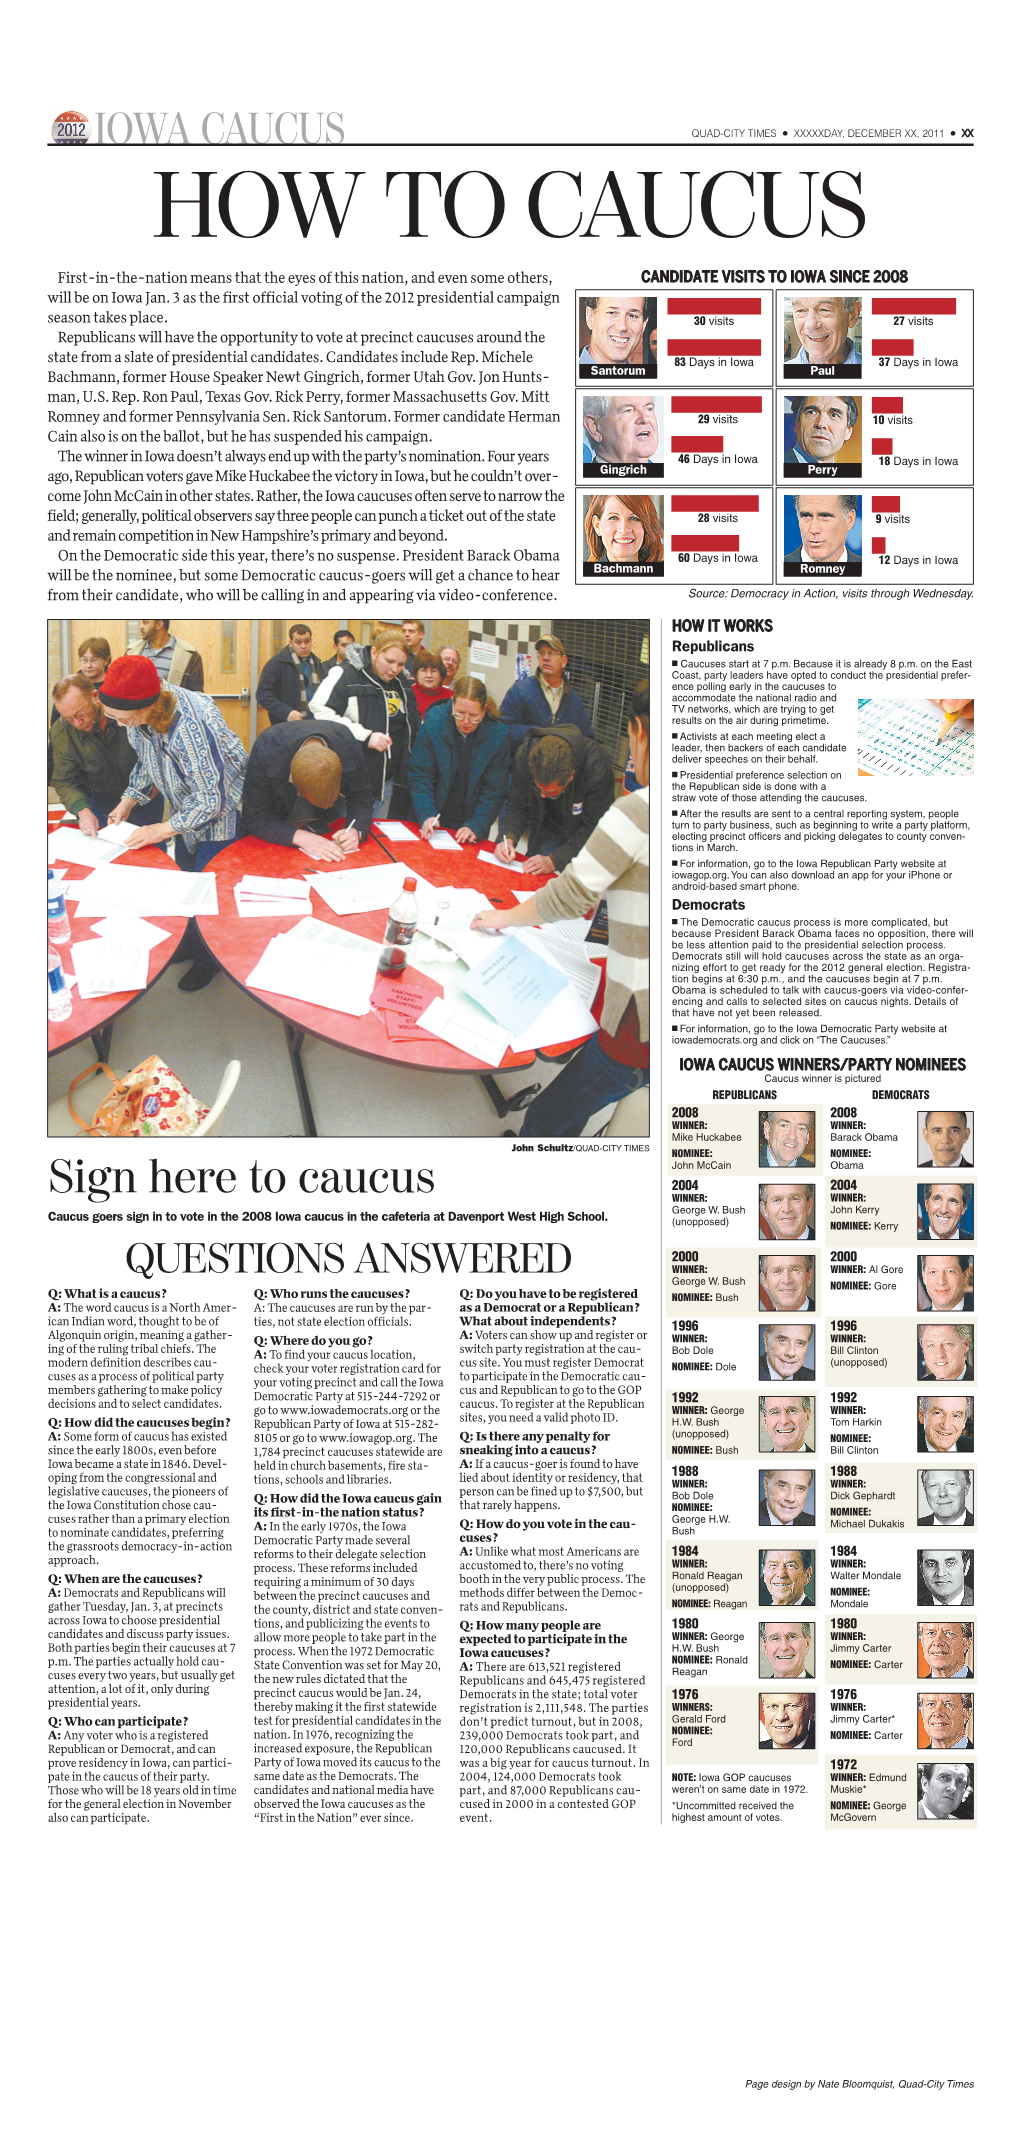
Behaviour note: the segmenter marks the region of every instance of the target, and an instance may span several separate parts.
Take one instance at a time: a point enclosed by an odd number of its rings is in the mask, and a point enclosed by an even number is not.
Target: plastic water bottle
[[[59,1023],[69,1018],[72,1007],[71,995],[63,970],[60,953],[51,943],[48,948],[48,1017],[51,1022]]]
[[[377,966],[378,972],[386,974],[400,974],[406,966],[408,950],[414,937],[418,921],[418,907],[415,897],[417,878],[409,874],[404,880],[402,890],[390,907]]]
[[[69,941],[71,937],[71,928],[67,914],[64,887],[56,878],[51,866],[48,877],[48,937],[50,941],[61,943]]]

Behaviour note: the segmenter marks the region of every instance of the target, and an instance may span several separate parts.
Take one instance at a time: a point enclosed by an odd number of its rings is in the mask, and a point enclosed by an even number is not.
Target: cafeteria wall
[[[247,747],[250,728],[250,648],[254,622],[245,620],[170,618],[170,632],[194,646],[203,658],[204,690],[212,696],[228,724]],[[139,638],[138,619],[112,619],[90,616],[49,622],[47,721],[53,685],[62,674],[76,670],[80,643],[88,637],[105,638],[114,658],[124,654],[129,644]]]
[[[289,616],[259,622],[255,676],[257,680],[265,663],[287,645],[290,625],[299,621],[311,627],[313,652],[327,664],[332,663],[334,652],[333,635],[345,625],[362,647],[369,642],[374,631],[381,626],[399,626],[402,618],[422,617],[425,628],[425,645],[436,655],[442,646],[455,646],[463,657],[468,651],[469,624],[462,618],[450,618],[424,613],[412,603],[398,615],[347,615],[324,619],[306,611]],[[270,725],[268,715],[260,706],[256,728],[261,731]]]
[[[206,689],[246,748],[252,743],[252,696],[265,663],[287,645],[290,626],[299,620],[311,628],[313,652],[328,666],[334,658],[333,634],[345,625],[363,647],[378,627],[399,625],[401,616],[422,616],[426,644],[436,655],[444,645],[457,648],[464,668],[482,677],[498,706],[516,680],[521,658],[534,673],[536,643],[544,634],[555,633],[564,639],[571,656],[570,679],[595,717],[596,734],[620,767],[626,757],[624,709],[635,684],[647,673],[647,629],[633,621],[555,621],[548,618],[476,618],[424,613],[410,603],[401,613],[323,617],[304,611],[267,619],[170,618],[170,630],[200,650]],[[105,637],[115,658],[138,638],[138,620],[85,617],[49,621],[47,652],[47,722],[55,680],[76,668],[78,647],[86,637]],[[269,726],[268,714],[258,707],[254,726],[257,733]]]

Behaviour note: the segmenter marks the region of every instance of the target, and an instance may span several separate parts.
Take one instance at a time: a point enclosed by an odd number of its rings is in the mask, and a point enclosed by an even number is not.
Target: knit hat
[[[162,683],[158,670],[149,658],[138,655],[126,655],[116,658],[108,669],[101,686],[96,688],[97,696],[105,707],[114,711],[127,713],[139,711],[155,702],[162,691]]]
[[[322,739],[308,739],[295,753],[290,766],[290,781],[304,799],[316,807],[323,808],[332,805],[339,796],[342,780],[342,765],[339,756],[328,747]]]

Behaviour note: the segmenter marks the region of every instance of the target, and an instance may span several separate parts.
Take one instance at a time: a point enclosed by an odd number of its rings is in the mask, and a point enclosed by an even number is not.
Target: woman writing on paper
[[[163,686],[154,664],[145,656],[123,656],[112,663],[97,694],[111,719],[128,731],[138,759],[121,800],[109,814],[109,824],[118,824],[155,787],[169,807],[169,818],[152,826],[133,827],[126,844],[129,849],[177,837],[175,856],[180,867],[196,873],[237,837],[247,752],[209,696],[180,687]],[[191,923],[186,946],[194,965],[179,982],[179,989],[194,991],[205,987],[216,970]]]
[[[521,1137],[578,1136],[596,1112],[649,1082],[649,695],[646,687],[634,696],[628,716],[629,746],[640,787],[614,801],[599,822],[585,846],[560,875],[510,913],[503,909],[481,911],[473,920],[472,929],[492,930],[548,923],[584,915],[604,896],[607,904],[609,940],[605,995],[600,1028],[526,1111],[521,1127]]]
[[[411,756],[408,779],[413,815],[426,837],[439,828],[448,829],[460,845],[483,841],[506,800],[510,771],[510,742],[483,680],[461,674],[453,681],[451,696],[429,711],[417,736]]]

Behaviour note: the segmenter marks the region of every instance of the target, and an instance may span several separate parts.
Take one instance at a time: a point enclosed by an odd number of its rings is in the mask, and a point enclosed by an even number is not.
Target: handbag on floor
[[[198,1101],[159,1056],[153,1055],[121,1077],[99,1060],[71,1082],[68,1092],[68,1107],[76,1123],[91,1137],[133,1137],[188,1136],[209,1116],[209,1107]],[[75,1109],[73,1098],[76,1087],[98,1071],[106,1074],[112,1085],[95,1110],[90,1124]]]

